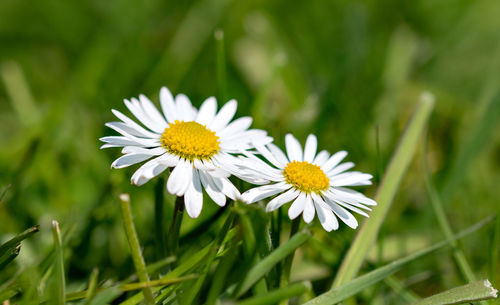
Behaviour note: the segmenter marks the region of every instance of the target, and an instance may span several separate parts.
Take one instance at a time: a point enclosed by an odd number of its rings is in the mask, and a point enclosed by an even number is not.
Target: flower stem
[[[280,287],[284,288],[288,286],[289,285],[291,269],[292,264],[294,255],[293,251],[289,256],[287,256],[283,262],[282,272],[280,282]],[[298,217],[292,221],[291,229],[290,234],[290,238],[291,238],[299,231],[300,223],[300,217]],[[284,305],[288,304],[288,300],[287,299],[280,301],[280,305]]]
[[[139,242],[135,228],[133,223],[131,210],[130,203],[130,196],[127,194],[121,194],[120,196],[121,210],[124,224],[125,232],[127,236],[135,269],[138,277],[141,282],[149,282],[149,276],[146,270],[145,262],[141,251]],[[146,303],[146,304],[150,305],[154,305],[154,300],[153,293],[151,287],[146,287],[142,289]]]
[[[177,197],[175,203],[172,221],[170,226],[167,245],[168,247],[168,255],[176,255],[178,248],[179,235],[181,226],[185,203],[184,205],[184,197]]]

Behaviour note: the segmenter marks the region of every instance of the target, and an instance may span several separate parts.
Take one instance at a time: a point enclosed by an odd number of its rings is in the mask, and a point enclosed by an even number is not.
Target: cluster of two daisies
[[[336,230],[339,226],[339,219],[353,229],[359,224],[350,211],[364,216],[376,202],[360,193],[345,187],[371,184],[371,175],[355,171],[347,171],[355,165],[351,162],[340,163],[348,153],[340,151],[332,155],[324,150],[317,153],[317,138],[312,134],[308,136],[303,150],[298,140],[289,133],[285,138],[286,154],[274,144],[265,131],[251,128],[252,118],[244,117],[233,120],[237,107],[237,102],[232,100],[223,105],[218,112],[215,97],[207,98],[197,110],[186,95],[180,94],[174,97],[165,86],[160,91],[161,113],[145,95],[123,101],[127,108],[143,126],[116,110],[111,110],[120,121],[105,124],[122,135],[100,138],[105,144],[101,148],[122,147],[122,155],[111,164],[115,168],[122,168],[147,161],[139,167],[131,177],[132,183],[140,186],[169,168],[173,168],[165,186],[169,193],[184,197],[185,208],[190,217],[195,218],[200,215],[203,204],[203,189],[218,206],[225,206],[227,198],[252,203],[274,196],[266,205],[266,211],[271,212],[290,202],[288,214],[292,220],[302,214],[305,223],[311,223],[316,213],[321,224],[326,231]],[[258,186],[241,194],[229,179],[231,175]]]

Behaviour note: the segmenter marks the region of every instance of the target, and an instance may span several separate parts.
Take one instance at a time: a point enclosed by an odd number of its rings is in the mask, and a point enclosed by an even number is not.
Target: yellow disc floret
[[[285,178],[288,183],[294,185],[295,188],[299,190],[307,193],[314,192],[319,192],[328,189],[330,184],[329,179],[322,169],[317,165],[312,164],[306,161],[301,162],[297,161],[292,162],[287,164],[283,172]]]
[[[170,123],[161,136],[161,142],[163,147],[171,153],[179,156],[188,160],[200,159],[201,160],[210,158],[220,151],[220,146],[219,137],[215,135],[215,132],[210,130],[205,126],[193,121],[187,122],[175,120],[175,123]]]

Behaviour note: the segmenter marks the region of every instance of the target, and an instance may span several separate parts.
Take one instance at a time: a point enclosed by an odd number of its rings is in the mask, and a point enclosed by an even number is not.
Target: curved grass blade
[[[305,305],[314,305],[335,304],[344,300],[354,295],[358,292],[386,278],[402,268],[407,264],[448,245],[449,245],[450,240],[444,240],[432,246],[400,259],[365,274],[337,287],[335,287],[304,304]],[[454,236],[453,240],[459,239],[476,231],[492,220],[495,217],[489,217],[474,225]]]
[[[411,161],[434,105],[434,97],[429,93],[423,93],[417,108],[403,135],[391,160],[375,198],[378,204],[374,209],[370,216],[363,224],[357,234],[348,252],[343,261],[335,279],[332,287],[338,287],[355,277],[361,266],[369,249],[376,240],[380,227],[388,212],[399,185]]]
[[[296,234],[285,243],[280,246],[269,255],[262,260],[250,270],[237,291],[236,296],[238,297],[242,295],[277,264],[279,263],[303,244],[310,238],[310,233],[303,231]]]
[[[53,281],[54,279],[54,291],[53,300],[56,304],[61,305],[65,305],[65,283],[64,264],[64,260],[62,246],[62,241],[59,224],[57,221],[53,220],[52,222],[53,228],[53,235],[55,251],[55,267],[52,276]]]
[[[498,294],[498,290],[495,289],[488,280],[482,280],[476,282],[453,288],[424,299],[423,299],[418,302],[414,303],[414,305],[441,305],[458,304],[469,303],[484,300],[492,299],[497,298]]]
[[[0,271],[17,257],[20,251],[21,245],[19,244],[9,252],[0,257]]]

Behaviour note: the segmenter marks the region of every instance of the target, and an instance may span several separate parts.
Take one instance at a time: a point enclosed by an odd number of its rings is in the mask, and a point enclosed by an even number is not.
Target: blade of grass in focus
[[[13,249],[23,240],[38,232],[39,230],[39,225],[29,228],[20,234],[11,239],[4,243],[0,246],[0,256],[4,255],[6,252]]]
[[[139,242],[135,228],[133,223],[131,210],[130,205],[130,196],[127,194],[120,194],[120,203],[124,226],[131,252],[132,257],[137,274],[138,277],[141,282],[149,282],[149,276],[147,272],[143,256],[141,251]],[[146,304],[150,305],[154,305],[154,300],[153,293],[150,287],[144,287],[143,292]]]
[[[419,301],[413,304],[416,305],[436,305],[459,304],[468,303],[496,298],[497,298],[498,292],[495,288],[494,289],[488,279],[475,282],[471,283],[461,286],[450,289]]]
[[[273,251],[270,255],[266,257],[252,268],[247,274],[244,280],[242,281],[241,286],[237,291],[236,296],[238,297],[244,294],[250,288],[272,268],[293,252],[310,238],[310,233],[303,231],[298,233],[291,238],[286,242]]]
[[[62,246],[62,241],[59,224],[57,221],[53,220],[52,224],[53,228],[53,235],[55,251],[55,266],[53,270],[52,278],[54,282],[54,293],[52,301],[59,305],[65,305],[65,283],[64,264],[64,260]]]
[[[444,240],[432,246],[414,253],[410,255],[392,262],[388,264],[340,285],[326,292],[304,304],[305,305],[312,305],[335,304],[354,295],[358,292],[386,278],[402,268],[407,264],[448,245],[451,240]],[[491,221],[494,217],[488,217],[454,236],[452,240],[456,240],[472,233],[478,230]]]
[[[378,232],[390,208],[398,187],[411,161],[432,110],[434,103],[434,97],[429,93],[426,92],[421,95],[418,106],[401,139],[388,167],[375,198],[378,204],[374,209],[369,218],[363,223],[345,257],[335,279],[332,287],[338,287],[343,284],[354,278],[361,266],[369,249],[377,239]]]

